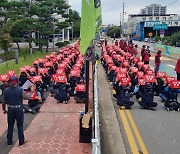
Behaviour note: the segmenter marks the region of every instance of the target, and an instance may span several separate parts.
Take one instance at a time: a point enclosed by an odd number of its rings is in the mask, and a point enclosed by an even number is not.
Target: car
[[[104,42],[105,41],[105,37],[102,36],[100,39],[100,41]]]
[[[149,38],[145,38],[144,41],[147,42],[149,41]]]

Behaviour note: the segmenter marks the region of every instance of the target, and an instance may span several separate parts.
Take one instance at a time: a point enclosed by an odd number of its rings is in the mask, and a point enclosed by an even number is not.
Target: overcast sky
[[[126,21],[128,18],[128,14],[135,14],[140,12],[140,9],[144,8],[144,7],[153,3],[157,3],[163,5],[168,5],[170,6],[167,6],[167,13],[173,13],[180,14],[180,0],[124,0],[125,4],[125,10],[126,14],[125,17]],[[112,24],[119,25],[120,15],[121,12],[122,14],[123,2],[122,0],[101,0],[102,4],[102,10],[103,24]],[[69,2],[73,9],[81,13],[81,1],[83,0],[69,0]],[[168,4],[172,4],[170,5]],[[174,2],[176,3],[173,3]]]

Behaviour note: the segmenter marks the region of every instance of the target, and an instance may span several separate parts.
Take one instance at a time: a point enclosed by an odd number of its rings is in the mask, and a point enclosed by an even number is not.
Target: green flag
[[[96,28],[96,32],[99,33],[102,25],[102,11],[101,4],[101,0],[94,0],[95,8],[95,16]]]
[[[92,41],[95,37],[95,15],[94,0],[82,0],[82,7],[81,20],[80,37],[81,41],[80,39],[80,52],[83,54],[85,54],[86,51]]]

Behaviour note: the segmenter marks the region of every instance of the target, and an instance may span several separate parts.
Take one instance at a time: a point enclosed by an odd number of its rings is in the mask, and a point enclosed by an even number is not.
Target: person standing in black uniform
[[[8,87],[9,86],[8,83],[8,77],[6,77],[6,78],[2,80],[2,84],[3,83],[0,87],[0,94],[1,92],[0,97],[0,103],[2,103],[2,108],[4,112],[5,115],[7,112],[5,109],[5,104],[3,103],[4,99],[3,101],[4,95],[4,89]]]
[[[8,134],[7,132],[8,145],[12,145],[13,143],[13,129],[15,121],[15,119],[17,123],[19,142],[19,146],[21,146],[26,143],[25,139],[24,138],[23,126],[24,120],[23,103],[23,99],[27,99],[28,100],[32,96],[32,92],[28,95],[26,95],[22,88],[19,86],[18,85],[18,78],[15,76],[11,76],[9,80],[9,84],[10,86],[5,89],[4,90],[4,100],[8,107],[8,114],[7,118],[8,124]]]

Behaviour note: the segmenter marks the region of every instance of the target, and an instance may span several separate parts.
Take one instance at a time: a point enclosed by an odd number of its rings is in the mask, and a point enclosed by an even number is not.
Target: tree
[[[12,39],[9,33],[9,31],[11,28],[11,23],[7,23],[5,24],[4,24],[2,28],[0,30],[0,46],[4,51],[4,56],[6,63],[6,67],[8,67],[8,62],[7,62],[9,59],[10,53],[9,49],[12,45],[11,42],[12,44]]]
[[[69,18],[69,22],[72,23],[73,23],[73,27],[70,28],[73,28],[73,36],[79,38],[80,36],[80,27],[81,19],[79,13],[77,11],[70,9],[69,12],[70,17]],[[70,37],[72,38],[72,33],[70,33]]]
[[[180,44],[180,32],[178,32],[176,33],[171,36],[169,42],[170,40],[170,45],[175,46],[179,46]]]
[[[45,45],[47,46],[46,51],[48,51],[48,40],[50,36],[51,35],[52,35],[54,31],[58,31],[66,28],[70,26],[71,22],[75,22],[76,20],[80,18],[78,12],[74,11],[70,9],[68,13],[68,10],[70,6],[66,4],[65,0],[33,0],[31,4],[28,0],[15,1],[1,0],[0,3],[0,19],[2,19],[0,22],[0,29],[7,21],[11,21],[15,22],[15,23],[10,32],[13,41],[17,44],[19,51],[21,51],[19,47],[19,42],[25,41],[29,43],[29,51],[32,51],[32,43],[33,41],[39,45],[39,48],[42,52],[42,46]],[[39,37],[37,39],[33,39],[31,35],[35,32]],[[61,19],[63,16],[63,20],[57,18],[57,14]]]
[[[116,38],[119,37],[120,37],[120,33],[121,31],[120,27],[114,26],[115,27],[110,27],[107,32],[107,35],[111,37],[112,38],[114,38],[114,33]]]
[[[73,25],[73,35],[74,37],[79,38],[80,36],[80,26],[81,20],[79,19],[80,20],[76,20]]]

